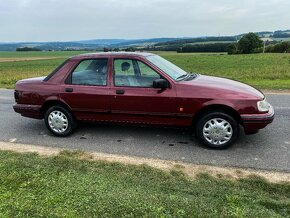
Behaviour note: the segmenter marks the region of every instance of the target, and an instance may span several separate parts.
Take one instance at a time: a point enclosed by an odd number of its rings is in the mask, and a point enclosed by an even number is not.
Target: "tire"
[[[76,121],[70,111],[65,108],[62,106],[57,105],[51,107],[46,111],[44,116],[45,124],[48,130],[54,135],[60,137],[64,137],[70,135],[76,127]]]
[[[237,139],[239,135],[239,125],[237,121],[230,115],[224,112],[208,112],[201,117],[198,121],[196,125],[196,135],[198,139],[201,143],[209,148],[214,149],[225,149],[231,146]]]

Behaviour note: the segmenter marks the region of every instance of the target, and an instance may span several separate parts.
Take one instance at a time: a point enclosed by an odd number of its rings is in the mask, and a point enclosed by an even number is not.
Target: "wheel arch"
[[[195,114],[192,121],[192,125],[194,128],[196,124],[201,117],[206,114],[210,112],[223,112],[229,115],[231,115],[241,126],[243,123],[240,114],[233,108],[227,105],[221,104],[211,104],[213,105],[208,105],[204,107]]]
[[[43,118],[45,113],[50,107],[55,106],[61,106],[70,111],[72,115],[75,118],[74,114],[72,110],[68,105],[61,101],[57,100],[49,100],[45,102],[42,106],[40,110],[41,115]]]

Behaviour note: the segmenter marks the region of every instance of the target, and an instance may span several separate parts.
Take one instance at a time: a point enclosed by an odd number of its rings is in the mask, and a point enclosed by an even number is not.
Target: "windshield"
[[[148,56],[147,59],[148,60],[153,64],[160,69],[169,76],[176,81],[177,81],[181,78],[185,77],[188,73],[183,70],[177,66],[173,64],[165,59],[161,57],[156,55],[151,55],[153,56]]]

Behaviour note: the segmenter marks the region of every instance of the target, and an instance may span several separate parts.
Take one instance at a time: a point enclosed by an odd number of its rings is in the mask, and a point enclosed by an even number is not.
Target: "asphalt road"
[[[82,124],[74,134],[65,138],[58,138],[51,135],[46,128],[43,121],[36,120],[22,117],[13,111],[12,106],[14,102],[12,90],[0,89],[0,141],[13,142],[24,144],[29,144],[80,150],[102,152],[114,154],[137,156],[180,161],[198,164],[206,164],[210,165],[240,167],[290,172],[290,95],[285,94],[277,95],[267,95],[267,99],[274,106],[276,114],[274,122],[265,129],[261,130],[258,134],[246,136],[242,133],[236,144],[228,150],[217,151],[207,149],[199,145],[195,138],[186,130],[175,129],[136,127],[90,124]]]

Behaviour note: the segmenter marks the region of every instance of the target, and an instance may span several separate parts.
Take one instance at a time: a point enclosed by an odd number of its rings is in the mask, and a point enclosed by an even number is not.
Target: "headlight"
[[[259,111],[262,112],[268,112],[270,108],[270,104],[268,103],[266,99],[265,99],[261,101],[259,101],[257,102],[257,106]]]

